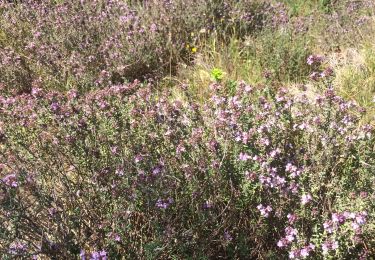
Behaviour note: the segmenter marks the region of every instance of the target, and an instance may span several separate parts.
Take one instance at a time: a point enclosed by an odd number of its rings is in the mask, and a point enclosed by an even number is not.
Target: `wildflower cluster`
[[[313,70],[313,71],[310,75],[310,79],[315,80],[313,81],[318,81],[318,80],[327,78],[333,75],[334,72],[332,68],[330,67],[329,66],[323,69],[321,69],[321,65],[322,65],[324,61],[324,57],[320,55],[310,55],[307,59],[307,64],[311,66]]]
[[[186,50],[185,46],[198,44],[199,39],[214,34],[222,38],[235,32],[241,35],[254,32],[268,26],[272,26],[271,17],[278,17],[276,7],[266,3],[247,0],[240,3],[234,0],[214,2],[198,0],[187,2],[182,0],[174,1],[133,1],[112,0],[84,1],[59,1],[49,0],[41,2],[33,0],[14,3],[1,3],[0,8],[1,17],[0,24],[0,80],[3,91],[15,93],[29,93],[33,87],[42,87],[46,89],[69,89],[73,86],[86,90],[96,86],[102,87],[108,84],[118,84],[136,79],[158,78],[166,74],[174,73],[179,62],[189,63],[197,48]]]
[[[159,89],[136,81],[130,84],[118,84],[84,93],[74,90],[64,93],[33,88],[30,94],[0,96],[1,120],[0,171],[0,220],[5,223],[0,240],[1,254],[9,255],[61,257],[70,258],[80,255],[82,259],[98,259],[115,258],[125,255],[132,257],[201,256],[215,257],[219,255],[237,258],[256,257],[267,252],[273,256],[296,258],[332,256],[342,258],[371,253],[372,227],[374,212],[371,202],[373,198],[374,130],[370,126],[356,127],[363,111],[352,102],[347,102],[335,94],[334,89],[327,89],[323,95],[307,96],[303,92],[293,96],[286,89],[263,86],[252,86],[239,81],[233,94],[228,94],[224,86],[217,83],[211,84],[212,96],[205,104],[196,104],[186,88],[175,87],[183,94],[176,98],[173,91]]]

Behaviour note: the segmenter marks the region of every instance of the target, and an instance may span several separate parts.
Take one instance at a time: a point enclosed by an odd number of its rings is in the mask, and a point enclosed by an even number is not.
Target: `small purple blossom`
[[[184,151],[185,153],[186,149],[184,145],[183,144],[179,144],[176,148],[176,155],[181,155]]]
[[[309,245],[304,247],[300,250],[300,254],[302,258],[305,258],[309,256],[311,252],[315,249],[315,245],[314,245],[310,243]]]
[[[286,234],[285,239],[289,242],[291,242],[295,240],[298,233],[297,229],[291,227],[287,227],[286,229],[285,227],[285,232]]]
[[[117,234],[114,235],[114,240],[118,242],[122,241],[121,240],[121,237]]]
[[[15,242],[11,244],[8,251],[11,254],[16,255],[24,253],[27,249],[27,244],[25,243],[19,242]]]
[[[227,231],[225,231],[224,234],[224,239],[229,242],[230,241],[234,240],[233,239],[233,238],[229,232]]]
[[[281,248],[285,247],[290,243],[284,238],[280,239],[277,243],[277,246]]]
[[[309,252],[308,249],[304,248],[303,249],[302,248],[300,252],[302,257],[306,257],[309,256]]]
[[[324,230],[329,233],[333,233],[333,225],[332,221],[327,221],[323,223]]]
[[[159,175],[162,171],[162,166],[160,165],[155,166],[152,170],[152,175],[155,176]]]
[[[52,102],[51,106],[50,104],[50,108],[53,112],[57,112],[60,108],[60,107],[59,103],[56,102]]]
[[[105,260],[107,257],[107,252],[104,250],[103,250],[99,252],[99,254],[102,258],[102,260]]]
[[[138,163],[142,161],[143,160],[143,156],[139,154],[137,155],[136,155],[134,159],[135,163]]]
[[[18,185],[17,178],[15,174],[9,174],[2,178],[2,182],[6,185],[10,187],[14,187],[12,188],[18,187]]]
[[[123,168],[117,168],[115,172],[116,175],[120,176],[124,176],[124,172]]]
[[[330,67],[327,68],[320,73],[320,77],[323,78],[331,76],[333,73],[333,69]]]
[[[310,55],[307,59],[307,64],[311,66],[312,65],[316,64],[318,65],[323,62],[324,58],[323,56],[319,55]]]
[[[320,77],[320,73],[316,72],[312,72],[309,76],[310,79],[315,81],[319,81],[318,80]]]
[[[261,213],[261,215],[267,218],[268,216],[269,218],[269,213],[272,212],[272,207],[268,205],[267,207],[266,205],[266,207],[261,204],[257,206],[257,208]]]
[[[332,216],[332,222],[341,224],[345,222],[346,218],[344,214],[338,213],[333,213]]]
[[[309,194],[303,194],[301,197],[301,203],[302,205],[306,205],[308,203],[312,200],[312,196]]]
[[[327,254],[330,250],[334,250],[338,249],[339,245],[337,241],[333,240],[335,241],[327,240],[329,241],[325,241],[322,245],[322,248],[323,254]]]
[[[34,87],[33,89],[32,87],[31,94],[33,97],[39,97],[41,92],[42,92],[42,89],[37,87]]]
[[[295,259],[300,257],[300,250],[296,249],[297,250],[293,250],[289,252],[289,258],[291,259]]]
[[[97,251],[93,252],[92,253],[90,259],[91,260],[107,260],[107,252],[104,250],[98,252]]]
[[[360,225],[362,225],[366,223],[366,220],[367,212],[363,211],[363,212],[356,214],[355,219],[356,223]]]
[[[207,201],[203,203],[203,208],[205,209],[209,209],[213,207],[213,203],[211,201]]]
[[[292,214],[290,213],[287,215],[288,221],[290,224],[294,224],[297,219],[297,215],[296,214]]]
[[[51,208],[49,208],[48,211],[50,216],[53,217],[56,215],[57,211],[57,209],[53,207]]]
[[[156,32],[157,30],[157,26],[154,22],[153,24],[151,24],[150,28],[151,32]]]
[[[80,252],[80,256],[81,260],[85,260],[86,259],[86,255],[85,250],[81,249]]]
[[[246,161],[250,159],[251,158],[248,154],[244,153],[241,152],[239,156],[239,160],[242,161]]]
[[[166,209],[175,201],[171,198],[166,199],[168,200],[157,199],[159,200],[156,203],[156,207],[162,209]]]
[[[111,146],[110,149],[112,154],[114,155],[118,154],[118,146]]]
[[[99,252],[92,252],[90,260],[100,260],[100,257]]]

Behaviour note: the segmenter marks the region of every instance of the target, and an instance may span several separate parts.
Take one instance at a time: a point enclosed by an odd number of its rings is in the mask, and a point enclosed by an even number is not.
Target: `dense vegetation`
[[[140,1],[108,0],[77,1],[69,0],[27,1],[0,2],[0,252],[3,259],[314,259],[372,259],[375,255],[375,44],[375,4],[370,0],[278,0],[191,0]]]

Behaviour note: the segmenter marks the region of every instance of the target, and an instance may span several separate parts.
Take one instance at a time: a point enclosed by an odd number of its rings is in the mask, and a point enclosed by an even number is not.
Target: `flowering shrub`
[[[214,34],[221,38],[236,34],[242,36],[268,26],[276,26],[273,21],[279,17],[278,7],[265,2],[224,0],[218,1],[195,0],[191,1],[144,1],[128,4],[121,0],[71,1],[37,1],[33,0],[16,3],[0,3],[0,18],[0,80],[3,91],[18,93],[29,93],[33,87],[42,87],[46,89],[69,89],[75,87],[85,90],[98,86],[104,86],[109,83],[118,84],[135,79],[148,79],[152,77],[174,74],[177,64],[182,61],[189,62],[197,49],[194,45],[199,44],[199,39]],[[191,52],[188,46],[192,47]]]
[[[310,54],[317,50],[327,53],[347,33],[362,36],[357,26],[370,26],[372,1],[326,1],[314,2],[257,0],[129,1],[120,0],[28,1],[0,1],[0,255],[5,259],[121,259],[308,259],[372,259],[375,255],[374,187],[375,183],[375,130],[360,119],[370,117],[363,108],[338,96],[331,85],[337,72],[327,65],[327,57]],[[211,67],[210,97],[198,104],[186,84],[162,90],[158,77],[175,74],[180,62],[188,64],[204,58],[204,43],[213,41],[212,56],[218,46],[229,45],[224,62]],[[249,65],[242,70],[259,67],[268,85],[253,86],[232,78],[243,62]],[[300,91],[290,93],[272,80],[283,82],[305,80],[309,74],[323,92],[319,94],[302,87]],[[322,21],[326,32],[316,38],[322,48],[312,48],[311,23]],[[325,8],[326,14],[312,13],[302,17],[294,17],[304,6]],[[370,59],[361,73],[371,73]]]
[[[143,85],[136,81],[130,84],[119,84],[86,93],[70,90],[66,94],[35,88],[28,94],[15,96],[5,95],[0,98],[0,215],[0,251],[3,256],[31,258],[44,255],[51,258],[116,259],[125,256],[132,258],[269,258],[354,259],[374,255],[374,191],[375,143],[374,130],[369,126],[357,127],[356,123],[363,112],[360,108],[336,95],[333,89],[327,88],[323,96],[291,95],[285,89],[263,86],[251,86],[239,81],[233,94],[226,93],[225,88],[217,83],[211,85],[212,98],[202,105],[196,104],[184,87],[178,90],[182,93],[178,99],[169,90],[159,90],[151,85]]]

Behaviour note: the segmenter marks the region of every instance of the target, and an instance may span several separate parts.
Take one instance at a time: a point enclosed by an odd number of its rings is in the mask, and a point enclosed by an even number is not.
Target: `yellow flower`
[[[197,52],[197,48],[195,47],[194,47],[191,49],[192,53],[196,53]]]

